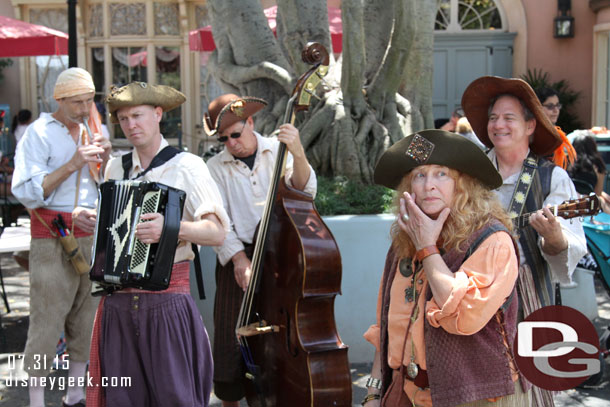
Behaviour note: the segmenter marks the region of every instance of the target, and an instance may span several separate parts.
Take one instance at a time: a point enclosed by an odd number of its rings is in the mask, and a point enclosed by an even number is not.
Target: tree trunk
[[[398,92],[411,103],[411,125],[414,130],[426,128],[434,128],[434,119],[432,107],[432,99],[434,35],[416,35],[412,45],[412,50],[403,73],[402,82]],[[437,9],[437,3],[433,0],[422,0],[413,3],[414,7],[412,22],[416,27],[414,31],[419,32],[434,25]],[[405,111],[400,113],[405,115]]]
[[[308,42],[318,42],[325,46],[332,56],[330,37],[327,6],[325,0],[310,0],[305,2],[293,0],[278,0],[277,25],[277,35],[278,41],[283,52],[287,57],[297,76],[307,71],[310,67],[305,64],[301,58],[301,51]]]
[[[372,182],[375,164],[385,149],[409,133],[432,125],[432,62],[433,26],[437,0],[371,0],[367,1],[343,0],[341,6],[343,26],[343,50],[338,62],[332,59],[326,2],[321,0],[278,0],[277,39],[269,29],[259,0],[209,0],[208,8],[217,49],[210,56],[209,69],[225,91],[264,98],[270,105],[255,117],[256,128],[263,134],[270,134],[282,121],[286,102],[298,77],[310,68],[300,60],[301,51],[308,41],[321,42],[331,54],[331,65],[322,90],[317,90],[319,101],[314,100],[309,112],[298,117],[297,125],[310,162],[318,175],[334,176],[341,175],[368,183]]]

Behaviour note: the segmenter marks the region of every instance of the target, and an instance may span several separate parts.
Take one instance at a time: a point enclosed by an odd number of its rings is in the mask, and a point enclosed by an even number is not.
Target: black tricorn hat
[[[417,167],[423,165],[440,165],[448,167],[469,175],[477,179],[489,189],[495,189],[501,186],[503,182],[501,176],[484,152],[475,144],[466,138],[460,135],[441,130],[424,130],[408,136],[399,141],[386,150],[377,163],[374,173],[374,182],[395,190],[405,175]]]

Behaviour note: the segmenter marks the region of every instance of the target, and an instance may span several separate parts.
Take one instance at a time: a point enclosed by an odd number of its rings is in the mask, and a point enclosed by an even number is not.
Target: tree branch
[[[215,78],[220,81],[236,85],[242,84],[259,79],[268,79],[273,81],[280,85],[288,95],[292,92],[293,84],[293,79],[285,69],[270,62],[264,61],[252,66],[240,66],[233,64],[218,64],[216,53],[212,53],[208,62],[209,69],[215,72]]]

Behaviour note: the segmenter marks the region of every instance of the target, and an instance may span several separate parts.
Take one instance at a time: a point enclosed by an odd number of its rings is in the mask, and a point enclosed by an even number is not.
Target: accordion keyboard
[[[149,259],[150,245],[142,243],[139,239],[136,238],[132,254],[130,267],[131,273],[138,274],[144,276],[146,271],[146,264]],[[160,201],[160,191],[152,191],[146,193],[144,196],[140,215],[150,213],[154,213],[158,212]]]

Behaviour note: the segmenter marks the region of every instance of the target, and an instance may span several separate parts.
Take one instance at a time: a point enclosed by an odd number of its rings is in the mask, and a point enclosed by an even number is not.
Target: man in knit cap
[[[56,345],[62,330],[65,334],[69,359],[69,375],[76,385],[68,386],[62,406],[84,406],[84,382],[81,378],[85,376],[95,309],[98,300],[91,296],[91,283],[87,273],[78,274],[64,253],[52,221],[61,215],[67,229],[74,236],[85,258],[89,261],[95,223],[94,210],[98,190],[92,169],[104,165],[110,153],[111,145],[101,134],[88,135],[82,121],[91,118],[95,88],[91,75],[81,68],[70,68],[60,73],[53,92],[59,108],[53,113],[44,113],[29,126],[17,148],[15,158],[15,169],[12,181],[12,192],[22,204],[31,210],[30,285],[30,320],[24,358],[24,370],[29,373],[30,407],[44,407],[44,378],[52,367]]]

